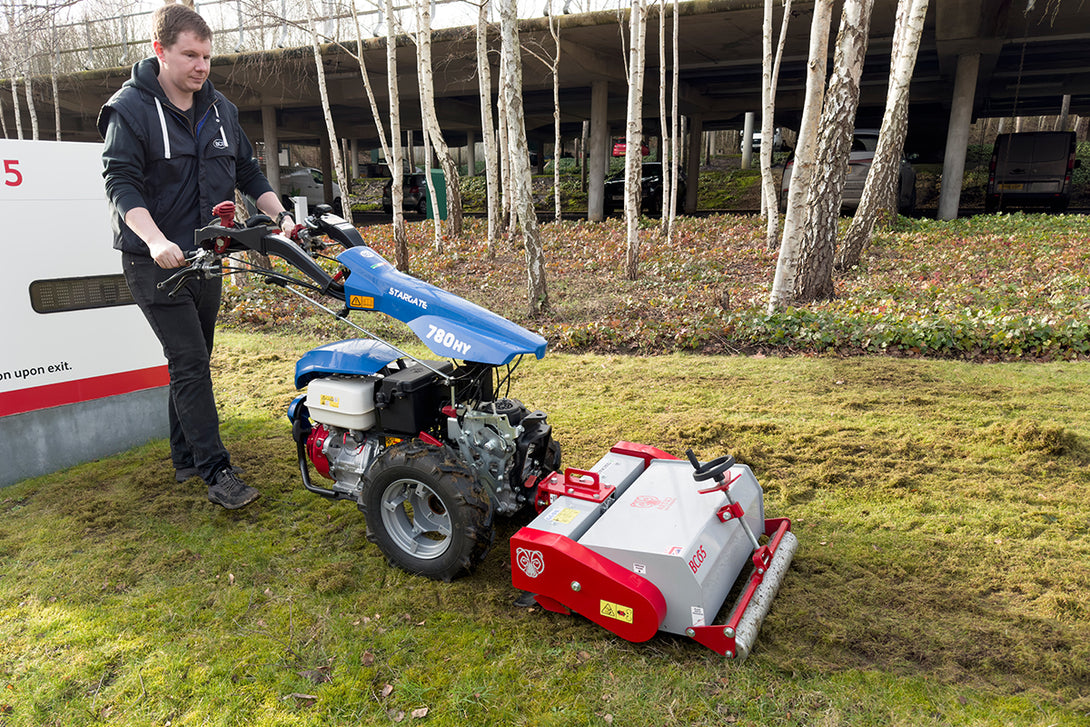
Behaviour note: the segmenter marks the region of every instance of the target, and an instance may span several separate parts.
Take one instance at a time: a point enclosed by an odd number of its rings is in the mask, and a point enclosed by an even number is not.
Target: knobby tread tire
[[[487,493],[448,447],[437,447],[413,438],[388,448],[373,464],[367,474],[368,484],[361,506],[367,521],[367,539],[378,546],[389,562],[411,573],[447,582],[469,573],[485,558],[494,541],[493,510]],[[453,523],[449,547],[441,556],[431,559],[421,559],[399,546],[386,530],[382,517],[382,498],[388,486],[405,479],[417,480],[432,490],[439,498]]]

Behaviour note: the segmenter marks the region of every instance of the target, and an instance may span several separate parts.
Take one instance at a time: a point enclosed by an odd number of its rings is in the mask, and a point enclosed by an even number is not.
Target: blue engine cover
[[[547,343],[543,337],[460,297],[401,272],[368,247],[352,247],[339,254],[336,259],[351,272],[344,283],[346,304],[352,309],[382,312],[407,324],[432,352],[443,357],[494,365],[505,365],[520,355],[532,353],[539,359],[544,356]]]
[[[398,358],[399,354],[393,347],[378,341],[366,339],[350,339],[327,344],[309,351],[297,362],[295,372],[295,387],[302,390],[312,378],[332,374],[363,375],[374,374]]]

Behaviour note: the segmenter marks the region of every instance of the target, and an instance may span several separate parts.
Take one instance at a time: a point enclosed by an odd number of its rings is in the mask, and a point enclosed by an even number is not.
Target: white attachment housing
[[[368,378],[331,376],[312,380],[307,387],[306,404],[312,418],[322,424],[353,430],[368,430],[376,424],[374,400],[374,379]]]

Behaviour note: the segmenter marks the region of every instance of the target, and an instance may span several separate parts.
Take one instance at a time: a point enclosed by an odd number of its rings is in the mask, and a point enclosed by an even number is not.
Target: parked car
[[[855,129],[848,162],[848,170],[843,190],[841,207],[843,211],[854,212],[859,206],[866,180],[872,164],[879,137],[879,129]],[[903,215],[910,215],[915,212],[916,202],[916,173],[907,157],[902,154],[898,171],[897,204],[898,212]],[[780,195],[780,209],[785,211],[794,161],[792,156],[786,162],[781,182]]]
[[[309,208],[322,204],[330,204],[336,214],[341,215],[343,211],[341,199],[341,190],[337,182],[332,183],[333,200],[324,199],[324,187],[322,171],[308,167],[293,167],[286,169],[282,169],[280,173],[280,189],[283,203],[288,210],[293,209],[293,204],[290,198],[300,196],[306,197]]]
[[[985,210],[991,212],[1011,208],[1047,207],[1054,211],[1066,211],[1071,197],[1073,171],[1081,165],[1076,158],[1076,132],[1056,132],[1035,132],[998,135],[994,145],[985,197]]]
[[[626,156],[627,150],[627,140],[623,137],[618,137],[613,140],[612,151],[612,156],[617,157],[622,157]],[[641,156],[645,157],[649,155],[650,151],[647,142],[641,142],[640,146]]]
[[[641,187],[641,208],[652,214],[661,213],[663,198],[663,175],[661,162],[644,162],[642,166]],[[608,174],[604,184],[604,211],[607,216],[624,207],[624,169]],[[679,208],[685,197],[685,175],[680,173],[678,187],[675,197]]]
[[[426,214],[428,205],[426,176],[422,173],[403,174],[403,211],[415,211],[421,214]],[[383,189],[382,208],[386,214],[392,214],[392,179],[387,179]]]
[[[772,151],[780,151],[783,147],[782,129],[777,127],[774,130]],[[752,151],[756,153],[760,153],[762,142],[762,131],[755,131],[752,136]],[[745,143],[744,137],[740,143],[743,147]]]

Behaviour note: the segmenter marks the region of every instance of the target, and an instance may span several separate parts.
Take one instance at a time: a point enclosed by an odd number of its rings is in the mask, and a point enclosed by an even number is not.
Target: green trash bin
[[[441,220],[446,220],[448,215],[446,186],[444,173],[442,169],[435,168],[430,170],[433,185],[435,188],[435,194]],[[427,207],[427,219],[434,219],[434,210],[430,200],[428,200]]]

